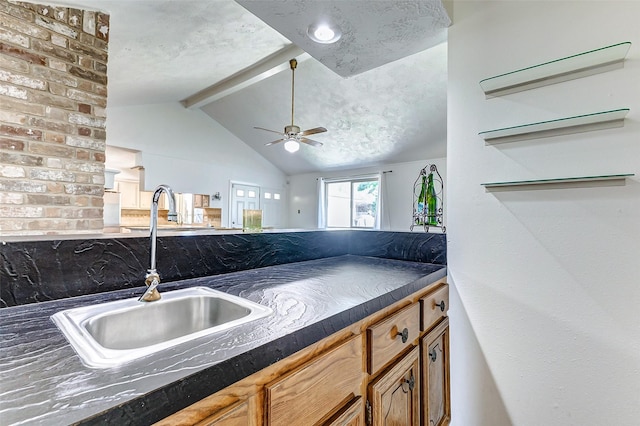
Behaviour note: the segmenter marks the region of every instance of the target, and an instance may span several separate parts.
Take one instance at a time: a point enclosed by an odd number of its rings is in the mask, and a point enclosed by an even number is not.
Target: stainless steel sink
[[[70,309],[56,313],[51,317],[53,321],[64,334],[87,366],[101,368],[116,366],[194,339],[227,330],[272,314],[271,309],[245,299],[204,287],[193,287],[185,289],[166,292],[162,292],[162,299],[152,302],[140,302],[135,298]]]

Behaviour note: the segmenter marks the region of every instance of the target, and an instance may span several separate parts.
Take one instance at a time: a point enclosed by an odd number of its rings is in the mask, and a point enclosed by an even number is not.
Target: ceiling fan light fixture
[[[319,24],[313,24],[308,27],[307,34],[311,40],[318,43],[325,44],[329,44],[337,42],[341,37],[341,33],[340,29],[335,26],[331,26],[325,23]]]
[[[265,144],[265,146],[270,146],[279,143],[284,142],[284,147],[288,152],[295,153],[300,149],[300,144],[301,142],[311,146],[318,147],[323,145],[322,143],[308,138],[306,136],[325,132],[328,130],[322,126],[301,131],[299,126],[294,124],[294,91],[295,81],[294,77],[297,64],[297,60],[293,57],[289,62],[292,73],[291,96],[291,124],[285,126],[284,133],[260,127],[255,127],[253,128],[279,134],[283,137],[279,139]]]
[[[298,141],[294,139],[288,139],[284,144],[284,146],[285,150],[291,153],[295,153],[296,152],[300,149],[300,145]]]

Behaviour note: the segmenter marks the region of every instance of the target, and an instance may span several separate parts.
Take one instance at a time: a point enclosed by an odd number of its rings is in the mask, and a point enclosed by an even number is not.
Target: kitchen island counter
[[[77,422],[88,424],[151,424],[342,329],[445,277],[445,265],[351,255],[344,255],[160,284],[161,292],[193,286],[205,286],[239,296],[270,307],[275,314],[258,321],[189,342],[114,368],[98,369],[85,367],[66,339],[49,318],[52,314],[65,309],[138,296],[143,288],[129,289],[0,309],[0,424],[65,424]],[[131,327],[153,327],[153,324],[131,324]]]

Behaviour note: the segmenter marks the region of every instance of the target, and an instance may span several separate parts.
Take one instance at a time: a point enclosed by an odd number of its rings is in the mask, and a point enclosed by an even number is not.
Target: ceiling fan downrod
[[[295,70],[297,66],[297,60],[294,58],[289,61],[291,70],[292,70],[292,89],[291,91],[292,95],[292,99],[291,106],[292,104],[291,115],[291,126],[294,126],[294,88],[295,74]]]

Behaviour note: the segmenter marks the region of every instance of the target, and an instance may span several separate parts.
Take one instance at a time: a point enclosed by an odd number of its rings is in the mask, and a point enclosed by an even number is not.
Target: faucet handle
[[[148,270],[148,272],[145,277],[145,283],[148,287],[153,285],[153,287],[156,287],[160,282],[160,277],[158,273],[154,270]]]
[[[149,270],[145,278],[145,283],[147,287],[146,291],[144,293],[138,300],[141,301],[151,302],[152,301],[158,300],[162,297],[156,288],[160,282],[160,278],[158,274],[155,270]]]

